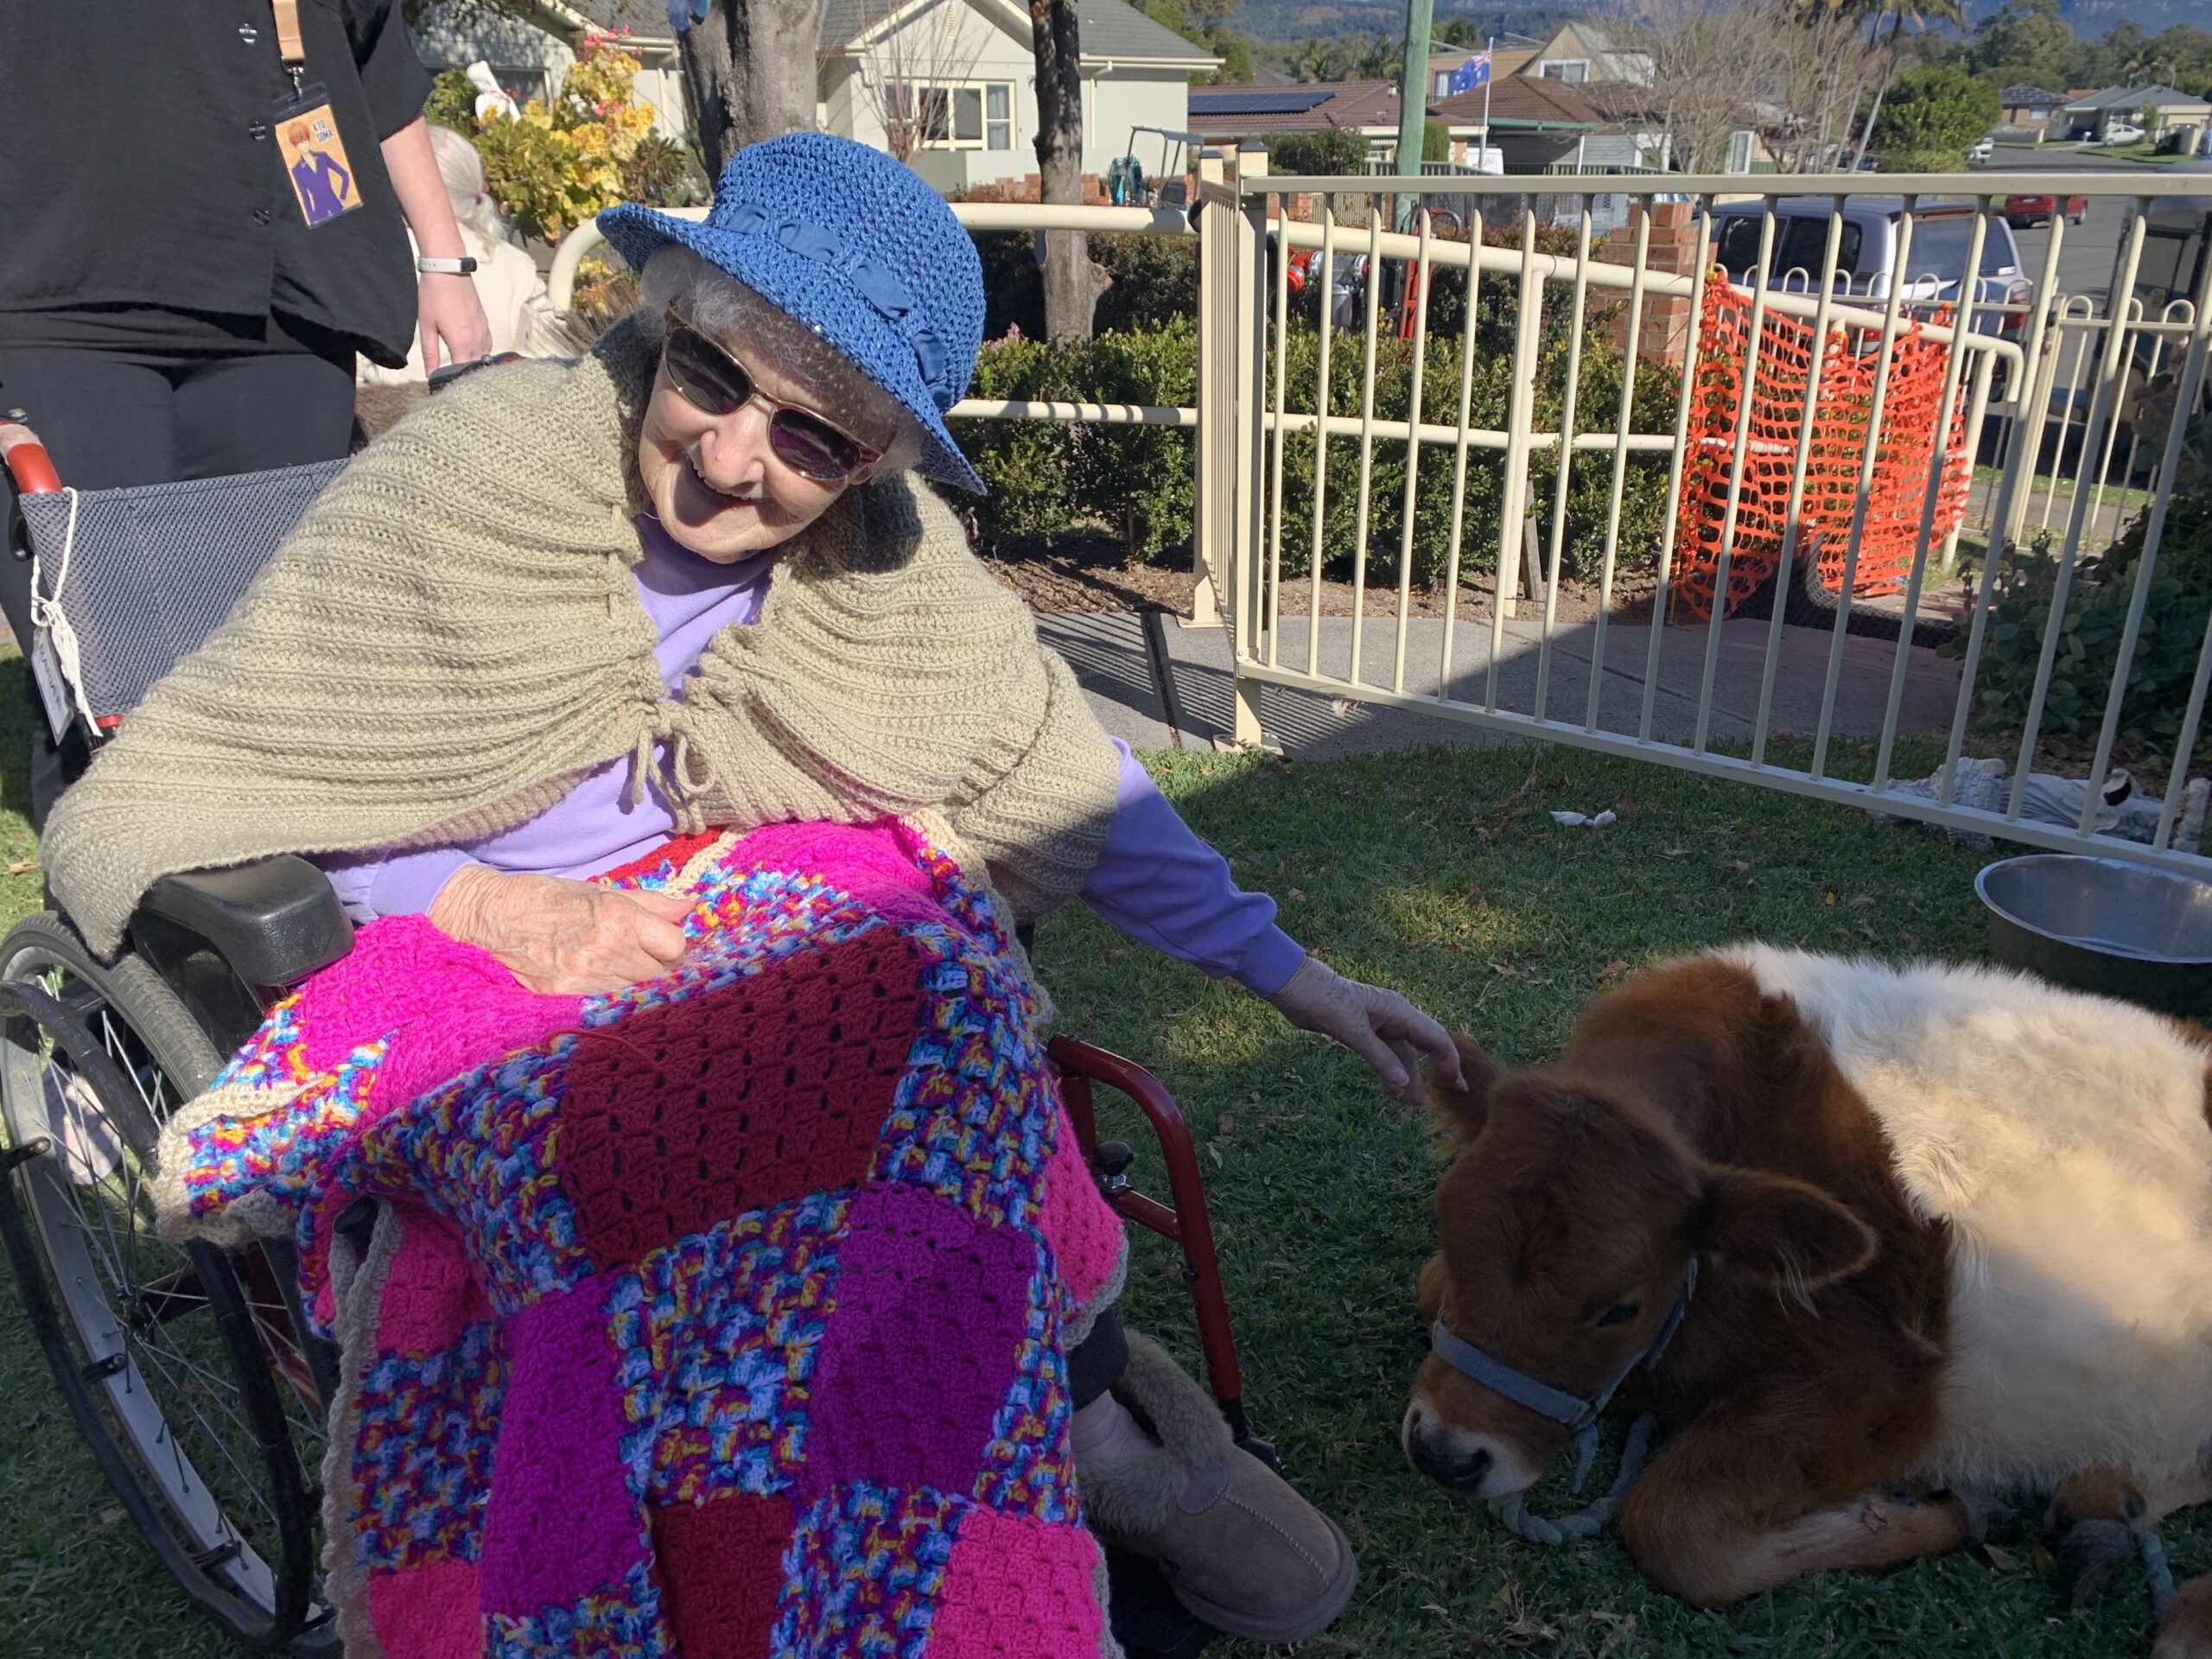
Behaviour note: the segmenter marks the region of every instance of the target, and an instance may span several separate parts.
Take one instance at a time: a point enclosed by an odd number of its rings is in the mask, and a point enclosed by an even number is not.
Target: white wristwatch
[[[415,263],[417,272],[426,274],[442,274],[471,275],[478,269],[478,262],[474,257],[437,257],[418,256]]]

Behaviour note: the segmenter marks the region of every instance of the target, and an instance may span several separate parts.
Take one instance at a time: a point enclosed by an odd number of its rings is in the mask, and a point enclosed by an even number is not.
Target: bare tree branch
[[[900,162],[911,165],[914,156],[927,144],[945,142],[952,136],[952,88],[970,76],[982,51],[982,41],[968,29],[965,0],[941,0],[873,42],[862,55],[857,81],[862,99],[885,130],[887,149]],[[899,0],[863,0],[861,38],[867,39],[900,9]]]
[[[1671,167],[1687,172],[1723,172],[1735,133],[1758,131],[1786,171],[1809,171],[1826,166],[1847,137],[1863,101],[1886,75],[1892,54],[1869,46],[1859,16],[1831,0],[1613,0],[1607,21],[1624,48],[1647,54],[1652,70],[1649,84],[1599,83],[1586,89],[1613,120],[1661,135]]]

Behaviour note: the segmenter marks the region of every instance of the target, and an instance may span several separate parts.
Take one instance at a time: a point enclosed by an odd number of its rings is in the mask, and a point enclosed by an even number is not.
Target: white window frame
[[[1558,79],[1567,84],[1586,84],[1591,79],[1592,60],[1586,58],[1547,59],[1541,60],[1537,67],[1537,78]],[[1579,69],[1580,73],[1570,75],[1564,72],[1570,67]]]
[[[1006,129],[1007,143],[1003,149],[990,153],[1010,153],[1019,143],[1019,116],[1014,93],[1016,83],[1009,79],[976,79],[931,82],[921,90],[925,95],[942,95],[946,101],[946,130],[944,137],[926,139],[924,148],[936,150],[988,151],[992,127],[1001,125]],[[957,99],[963,92],[975,92],[978,100],[979,119],[976,137],[964,139],[957,135]],[[990,92],[995,89],[1005,92],[1007,116],[996,119],[990,114]]]

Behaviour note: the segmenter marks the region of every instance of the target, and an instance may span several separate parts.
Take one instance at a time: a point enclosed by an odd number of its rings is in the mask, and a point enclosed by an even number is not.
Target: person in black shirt
[[[353,433],[355,354],[396,368],[419,331],[426,367],[486,354],[490,334],[468,274],[416,270],[404,228],[412,228],[424,262],[458,261],[466,252],[436,169],[422,111],[430,85],[393,0],[295,0],[306,85],[321,84],[336,140],[308,160],[289,131],[299,100],[279,49],[279,19],[270,0],[0,0],[0,105],[10,157],[0,172],[0,411],[21,408],[67,485],[94,489],[248,472],[344,456]],[[0,603],[20,642],[29,641],[28,563],[0,559]],[[60,791],[60,766],[48,742],[34,757],[35,818]],[[315,183],[312,224],[286,163],[287,143]]]

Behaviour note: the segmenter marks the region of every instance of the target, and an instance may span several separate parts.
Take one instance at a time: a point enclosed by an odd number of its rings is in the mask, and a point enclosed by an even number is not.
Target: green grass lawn
[[[1695,1613],[1649,1588],[1613,1539],[1548,1552],[1521,1544],[1410,1471],[1395,1444],[1406,1390],[1425,1348],[1410,1290],[1430,1246],[1429,1195],[1437,1167],[1425,1115],[1391,1102],[1356,1060],[1285,1026],[1264,1004],[1141,950],[1074,906],[1043,927],[1039,961],[1070,1031],[1147,1064],[1178,1096],[1198,1136],[1255,1424],[1278,1444],[1294,1479],[1342,1523],[1363,1554],[1363,1583],[1341,1624],[1304,1652],[1428,1659],[1513,1649],[1543,1655],[2037,1656],[2040,1659],[2148,1652],[2149,1598],[2133,1577],[2115,1603],[2080,1617],[2061,1612],[2024,1542],[1998,1556],[1961,1555],[1881,1575],[1820,1575],[1724,1612]],[[1914,827],[1881,826],[1846,810],[1567,751],[1434,750],[1313,765],[1210,754],[1152,757],[1163,787],[1249,885],[1276,893],[1288,929],[1345,972],[1395,985],[1515,1063],[1546,1055],[1593,989],[1637,963],[1746,936],[1818,947],[1980,957],[1984,937],[1970,880],[1984,857]],[[11,1287],[0,1296],[0,1655],[10,1659],[184,1659],[225,1650],[154,1569],[96,1477],[35,1357]],[[1139,1234],[1125,1313],[1195,1364],[1195,1331],[1169,1247]],[[2192,1522],[2165,1533],[2179,1574],[2212,1566],[2212,1529]],[[1548,811],[1607,806],[1621,817],[1604,832],[1558,829]],[[0,852],[28,845],[19,815],[0,817]],[[1135,1116],[1108,1113],[1107,1130],[1144,1147]],[[1157,1157],[1141,1157],[1138,1185],[1160,1187]],[[1540,1510],[1567,1506],[1557,1482],[1538,1493]],[[35,899],[19,881],[6,895],[19,910]],[[19,734],[0,734],[0,757],[21,752]]]

